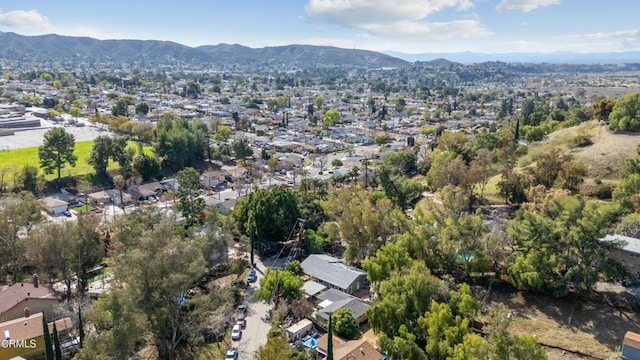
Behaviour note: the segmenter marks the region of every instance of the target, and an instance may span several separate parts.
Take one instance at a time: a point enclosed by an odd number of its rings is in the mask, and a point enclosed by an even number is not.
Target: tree
[[[249,157],[253,156],[254,153],[252,148],[251,147],[247,138],[241,138],[243,139],[235,140],[232,144],[232,150],[237,160],[238,159],[244,159],[245,157]]]
[[[326,111],[324,115],[322,120],[324,125],[327,126],[333,126],[339,123],[340,123],[341,118],[341,114],[338,110],[334,109],[333,109]]]
[[[138,104],[135,109],[137,115],[138,114],[140,116],[146,116],[150,110],[150,109],[149,105],[146,102],[142,102]]]
[[[598,279],[599,271],[603,265],[610,245],[601,241],[605,230],[617,216],[619,211],[616,204],[603,204],[593,200],[586,200],[579,196],[561,196],[547,200],[539,210],[523,208],[516,213],[516,218],[509,223],[508,231],[514,239],[514,245],[517,252],[508,266],[507,271],[517,287],[523,290],[549,293],[558,296],[563,296],[570,291],[579,292],[591,289]]]
[[[123,191],[126,185],[124,177],[121,175],[115,175],[113,179],[114,187],[119,191],[120,203],[121,208],[122,207],[124,213],[125,208],[123,196]]]
[[[201,187],[200,180],[200,175],[197,170],[190,167],[180,170],[177,174],[177,179],[179,186],[177,190],[176,197],[179,199],[178,208],[182,215],[185,217],[187,225],[201,224],[204,219],[203,212],[205,206],[204,201],[199,195],[199,191]]]
[[[249,236],[253,236],[258,243],[264,243],[286,241],[293,227],[300,215],[300,211],[297,200],[297,196],[291,189],[282,187],[277,187],[269,189],[260,189],[240,199],[234,208],[232,216],[239,230]]]
[[[403,98],[397,97],[394,100],[395,111],[400,112],[404,111],[404,110],[406,106],[406,102]]]
[[[55,356],[55,360],[63,360],[62,351],[60,343],[60,341],[57,329],[55,322],[53,322],[53,336],[54,344]]]
[[[260,281],[260,286],[254,293],[254,297],[259,300],[267,302],[275,301],[276,306],[279,299],[283,299],[289,303],[302,296],[302,287],[303,283],[301,277],[286,270],[282,271],[270,268],[268,268],[264,277]]]
[[[155,153],[168,164],[176,169],[181,169],[192,164],[196,160],[203,159],[209,144],[207,138],[208,130],[207,125],[198,120],[188,122],[183,119],[168,115],[162,117],[158,122],[156,130],[156,142],[154,145]]]
[[[77,121],[77,119],[81,114],[81,109],[78,107],[72,106],[69,110],[69,114],[75,118]]]
[[[616,100],[612,98],[602,98],[592,105],[592,110],[594,118],[595,118],[601,122],[606,122],[609,120],[609,116],[616,102]]]
[[[300,263],[298,260],[293,260],[285,262],[284,271],[287,271],[293,274],[298,276],[302,276],[304,273]]]
[[[44,336],[45,354],[45,359],[48,360],[54,360],[53,345],[51,339],[51,333],[50,335],[48,324],[46,320],[46,317],[43,313],[42,320],[43,332]]]
[[[61,176],[61,170],[67,163],[74,168],[78,157],[74,156],[75,142],[75,137],[71,134],[67,133],[63,127],[56,127],[44,133],[44,143],[39,149],[40,166],[42,167],[46,174],[52,174],[56,169],[58,180]]]
[[[394,217],[400,216],[390,200],[383,196],[374,196],[374,193],[357,188],[345,188],[331,194],[328,199],[320,202],[325,212],[331,220],[337,221],[339,225],[341,238],[347,245],[345,256],[350,263],[359,263],[368,256],[372,255],[395,233]]]
[[[336,334],[341,337],[350,340],[356,338],[359,332],[359,327],[356,320],[350,310],[346,308],[340,308],[332,315],[333,321],[332,327]]]
[[[332,166],[336,168],[343,166],[343,162],[338,158],[334,158],[331,163]]]
[[[156,219],[150,223],[135,225],[142,219],[133,217],[128,220],[125,216],[122,224],[128,229],[113,237],[118,241],[125,240],[128,244],[122,243],[118,245],[113,267],[115,278],[114,288],[118,289],[122,288],[126,293],[124,299],[135,312],[144,318],[146,327],[153,338],[153,342],[161,359],[177,359],[179,346],[202,331],[202,319],[206,315],[196,310],[207,303],[200,303],[201,297],[188,298],[188,292],[206,271],[203,243],[199,238],[189,239],[176,234],[174,222],[153,213],[142,214],[138,216],[150,216],[160,220],[159,224]]]
[[[266,343],[259,348],[255,357],[259,360],[285,360],[292,359],[292,351],[286,339],[282,336],[277,336],[268,339]]]
[[[26,246],[25,241],[43,218],[40,205],[31,193],[23,193],[18,195],[18,201],[15,202],[16,196],[4,201],[4,205],[0,211],[0,248],[4,249],[0,253],[0,265],[12,276],[13,282],[18,282],[22,280],[22,272],[26,262]]]
[[[224,141],[228,140],[231,136],[232,135],[232,131],[230,127],[225,125],[219,125],[215,134],[214,139],[218,141]]]
[[[102,177],[106,175],[109,159],[112,155],[113,141],[111,137],[107,135],[100,135],[94,139],[93,145],[89,156],[86,161],[93,167],[97,177]]]
[[[334,360],[333,347],[333,333],[332,318],[332,314],[329,314],[328,334],[327,349],[327,360]]]
[[[637,115],[640,114],[640,93],[629,93],[616,101],[612,108],[608,118],[609,120],[609,129],[616,131],[640,131],[640,120]],[[600,106],[606,106],[601,104]]]

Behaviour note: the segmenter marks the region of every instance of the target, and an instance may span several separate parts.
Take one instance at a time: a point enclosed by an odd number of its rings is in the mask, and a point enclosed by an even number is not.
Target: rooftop
[[[49,286],[41,284],[36,288],[33,283],[16,283],[5,289],[4,291],[0,292],[0,314],[1,314],[27,299],[42,298],[59,300],[59,297],[53,288]]]
[[[345,264],[338,259],[327,255],[319,254],[315,254],[307,257],[301,264],[304,273],[320,280],[338,287],[344,289],[348,288],[358,277],[367,275],[365,271]]]
[[[621,249],[633,253],[640,254],[640,239],[635,238],[616,234],[612,235],[607,235],[600,240],[604,242],[617,243],[621,243]]]

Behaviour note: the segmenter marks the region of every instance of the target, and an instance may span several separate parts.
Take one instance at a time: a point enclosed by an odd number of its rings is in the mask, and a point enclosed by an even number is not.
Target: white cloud
[[[496,6],[496,10],[503,11],[516,11],[529,12],[538,8],[543,7],[560,4],[562,0],[503,0]]]
[[[461,12],[473,8],[473,2],[469,0],[310,0],[305,9],[309,18],[318,21],[334,24],[353,29],[363,30],[372,35],[382,37],[413,37],[428,40],[480,37],[492,34],[476,19],[459,20],[448,22],[429,22],[425,19],[430,15],[448,8],[455,8]]]
[[[431,40],[465,39],[483,37],[493,34],[476,20],[457,20],[449,22],[420,22],[404,21],[395,23],[385,24],[369,25],[364,27],[370,34],[381,37],[401,37]]]
[[[53,32],[57,29],[49,22],[48,18],[42,15],[36,10],[14,10],[7,12],[0,12],[0,24],[5,26],[29,30],[38,30],[50,32]]]

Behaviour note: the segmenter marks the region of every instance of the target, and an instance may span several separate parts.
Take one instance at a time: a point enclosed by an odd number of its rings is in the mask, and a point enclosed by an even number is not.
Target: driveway
[[[246,329],[243,330],[241,340],[233,342],[233,346],[239,350],[239,360],[251,360],[255,359],[255,354],[259,347],[265,344],[267,340],[267,334],[270,329],[270,324],[261,320],[267,313],[271,305],[253,299],[253,292],[259,286],[259,282],[263,277],[263,273],[265,268],[263,264],[256,258],[258,269],[257,274],[258,280],[250,285],[245,298],[245,302],[248,306],[248,312],[246,318]]]

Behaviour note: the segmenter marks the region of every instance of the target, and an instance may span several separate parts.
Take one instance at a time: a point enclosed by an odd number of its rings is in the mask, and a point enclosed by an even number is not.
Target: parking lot
[[[50,121],[41,119],[41,128],[37,129],[16,131],[13,135],[0,136],[0,150],[13,150],[23,148],[42,146],[44,134],[54,126],[63,126]],[[67,132],[74,135],[76,142],[90,141],[101,135],[109,134],[110,132],[102,129],[84,119],[77,120],[85,126],[74,126],[68,125],[64,127]]]

